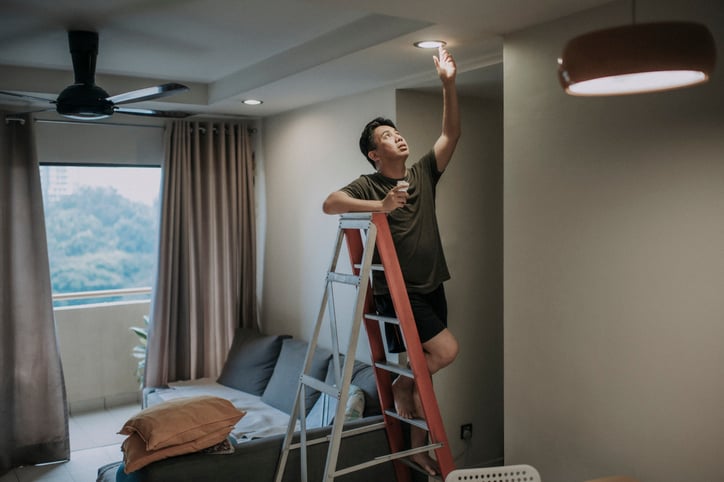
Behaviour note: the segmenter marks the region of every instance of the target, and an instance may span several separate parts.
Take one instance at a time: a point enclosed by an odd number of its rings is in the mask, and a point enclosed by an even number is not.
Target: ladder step
[[[369,313],[364,315],[364,317],[370,320],[373,320],[392,324],[399,325],[400,323],[398,318],[392,317],[383,316],[371,313]]]
[[[341,438],[345,438],[383,429],[385,429],[385,422],[380,422],[344,431],[341,432]],[[322,443],[329,442],[332,437],[331,433],[327,435],[306,441],[306,446],[316,445]],[[296,449],[300,448],[302,444],[299,441],[290,445],[290,450]]]
[[[385,362],[375,362],[374,366],[384,370],[398,374],[404,376],[408,378],[414,378],[414,374],[410,369],[405,366],[393,363]]]
[[[345,273],[329,272],[327,276],[327,282],[337,282],[355,286],[358,286],[360,283],[360,278],[361,277]]]
[[[374,271],[384,271],[384,266],[381,264],[370,264],[370,269]],[[355,263],[354,268],[359,270],[363,269],[361,264],[356,264]]]
[[[415,463],[408,459],[401,459],[400,462],[421,473],[425,475],[430,479],[437,481],[443,481],[443,478],[439,475],[430,476],[423,467],[416,463]],[[438,444],[441,446],[443,444]]]
[[[335,477],[343,475],[386,462],[405,458],[415,454],[425,452],[442,447],[443,443],[436,443],[420,447],[381,456],[379,456],[369,461],[342,469],[338,470],[334,474]],[[416,464],[410,465],[419,470],[421,468]]]
[[[429,430],[428,426],[424,419],[408,419],[401,416],[396,413],[395,411],[386,410],[383,412],[387,415],[397,419],[403,422],[408,424],[413,425],[426,431],[430,431]]]

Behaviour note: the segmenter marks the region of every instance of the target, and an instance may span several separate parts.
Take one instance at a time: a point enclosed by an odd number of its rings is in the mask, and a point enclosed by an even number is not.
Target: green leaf
[[[130,327],[130,330],[134,332],[141,340],[146,340],[148,335],[147,333],[147,329],[139,327]]]

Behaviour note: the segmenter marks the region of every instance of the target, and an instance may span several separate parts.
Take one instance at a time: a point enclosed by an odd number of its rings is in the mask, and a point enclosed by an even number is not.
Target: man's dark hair
[[[369,152],[377,147],[374,141],[373,135],[375,128],[382,126],[389,126],[396,129],[395,124],[389,119],[378,117],[368,123],[363,130],[359,142],[359,146],[362,153],[371,165],[376,169],[376,164],[368,155]]]

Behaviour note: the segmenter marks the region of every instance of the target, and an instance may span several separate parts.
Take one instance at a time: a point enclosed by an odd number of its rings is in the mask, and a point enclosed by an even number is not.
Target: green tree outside
[[[159,213],[158,202],[151,206],[125,198],[112,187],[84,187],[70,194],[59,196],[53,200],[45,200],[45,210],[52,288],[54,293],[65,293],[151,286],[155,274]],[[61,304],[80,304],[77,300]],[[99,302],[95,299],[88,302]]]

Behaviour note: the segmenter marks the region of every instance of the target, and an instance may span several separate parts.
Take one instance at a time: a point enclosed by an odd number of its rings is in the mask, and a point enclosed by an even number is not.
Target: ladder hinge
[[[329,272],[327,278],[327,282],[337,282],[355,286],[358,286],[360,283],[360,278],[361,277],[349,274],[333,272]]]
[[[313,377],[305,374],[300,374],[300,382],[305,385],[317,390],[317,391],[326,393],[332,397],[339,400],[340,396],[340,389],[335,386],[328,384]]]
[[[340,228],[344,230],[349,229],[364,230],[368,230],[372,224],[371,220],[352,220],[342,219],[340,222]]]

